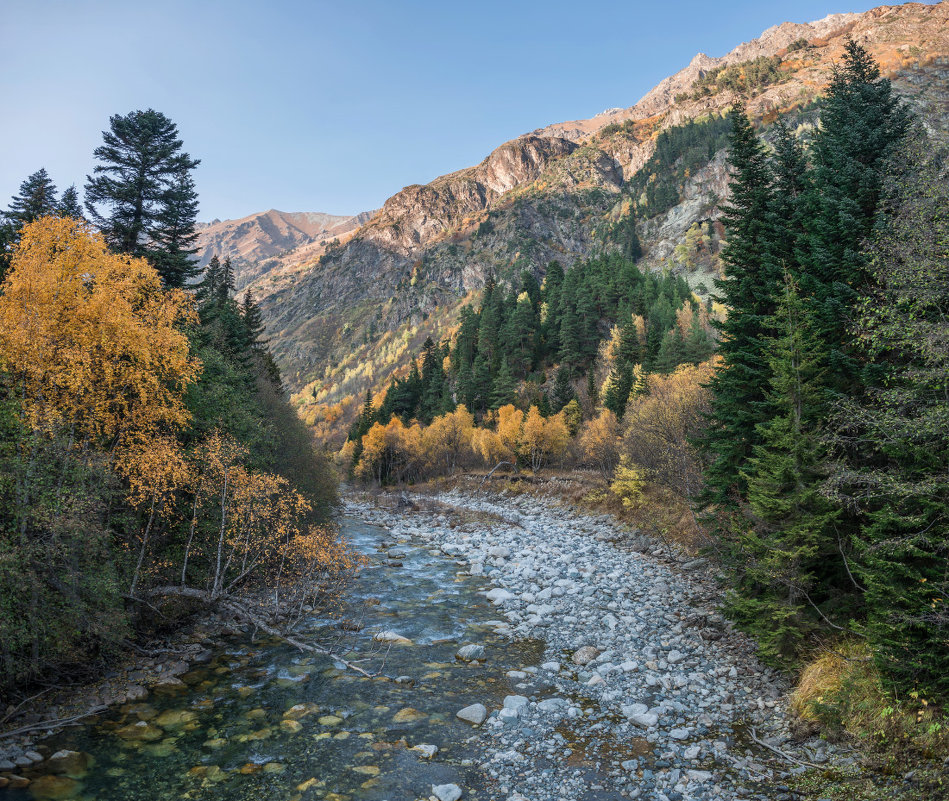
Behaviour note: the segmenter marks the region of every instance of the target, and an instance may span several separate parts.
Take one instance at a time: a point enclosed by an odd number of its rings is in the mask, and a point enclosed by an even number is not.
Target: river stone
[[[486,593],[486,597],[491,601],[497,605],[515,598],[516,596],[504,589],[500,588],[494,588]]]
[[[393,718],[393,723],[402,723],[415,722],[423,719],[427,717],[426,713],[422,713],[416,709],[407,706],[396,713]]]
[[[540,711],[546,713],[555,712],[569,705],[565,699],[555,697],[542,700],[537,707]]]
[[[60,750],[51,755],[46,765],[47,769],[54,773],[62,773],[74,778],[81,778],[87,773],[91,763],[91,755],[71,750]],[[3,769],[1,764],[0,769]]]
[[[575,665],[584,666],[593,661],[600,654],[600,650],[592,646],[584,646],[577,650],[571,658]]]
[[[148,693],[147,689],[143,686],[138,684],[132,684],[127,689],[125,694],[127,701],[140,701],[147,697]]]
[[[464,708],[456,713],[456,717],[477,726],[483,723],[487,715],[487,709],[483,704],[475,703]]]
[[[438,751],[438,747],[436,745],[423,743],[415,746],[410,749],[419,753],[421,758],[426,759],[432,759]]]
[[[432,785],[432,792],[439,801],[458,801],[462,795],[462,790],[457,784],[445,784],[443,785]]]
[[[76,797],[81,792],[82,787],[76,780],[66,776],[49,774],[35,778],[30,786],[30,794],[38,801],[68,799]]]
[[[509,709],[519,710],[525,707],[529,701],[527,697],[519,695],[509,695],[504,698],[503,707]]]
[[[283,715],[284,719],[298,720],[308,715],[313,714],[319,711],[319,706],[313,703],[301,703],[290,707]]]
[[[162,730],[144,721],[140,721],[136,723],[124,726],[116,730],[116,735],[123,739],[130,741],[152,741],[163,738],[164,734]]]
[[[166,710],[159,715],[155,720],[155,724],[166,729],[176,729],[182,727],[196,719],[195,713],[189,710]]]
[[[654,726],[658,723],[658,714],[646,712],[629,716],[630,721],[642,727],[647,728]]]
[[[484,655],[485,649],[483,645],[474,644],[470,644],[461,647],[456,654],[456,658],[465,661],[472,661],[481,659]]]
[[[669,737],[673,739],[680,740],[684,740],[688,738],[690,734],[689,730],[684,728],[674,728],[669,731]]]
[[[373,639],[380,642],[387,642],[395,644],[404,645],[412,644],[411,640],[391,630],[384,630],[374,635]]]
[[[8,759],[0,759],[0,771],[13,771],[16,767],[15,763]]]

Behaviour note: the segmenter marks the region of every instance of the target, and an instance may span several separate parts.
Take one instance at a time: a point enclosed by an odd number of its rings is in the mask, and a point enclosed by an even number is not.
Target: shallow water
[[[381,544],[395,541],[389,531],[346,519],[342,526],[350,542],[370,558],[351,587],[344,616],[364,623],[362,632],[341,634],[325,620],[310,620],[300,636],[322,639],[334,631],[349,659],[372,655],[365,667],[378,670],[383,656],[371,634],[387,628],[413,640],[413,645],[391,647],[385,655],[384,672],[390,676],[411,675],[415,686],[359,676],[334,667],[332,659],[306,654],[275,641],[233,637],[211,662],[182,677],[189,688],[168,694],[152,693],[145,702],[111,710],[84,726],[67,730],[45,742],[52,752],[64,748],[89,754],[88,765],[70,765],[67,775],[43,778],[44,767],[31,774],[35,784],[26,790],[0,790],[0,801],[20,801],[31,798],[72,798],[100,801],[180,799],[277,801],[316,798],[333,800],[400,801],[429,796],[432,784],[456,783],[465,788],[465,799],[486,798],[474,765],[473,728],[455,718],[455,712],[474,701],[497,706],[513,689],[504,672],[539,662],[543,646],[541,642],[513,644],[496,636],[487,622],[498,618],[498,611],[478,594],[479,579],[456,576],[458,564],[412,543],[399,543],[408,552],[401,567],[389,566]],[[487,646],[482,666],[471,666],[453,659],[458,646],[469,641]],[[438,746],[439,754],[428,762],[410,747],[424,742]]]

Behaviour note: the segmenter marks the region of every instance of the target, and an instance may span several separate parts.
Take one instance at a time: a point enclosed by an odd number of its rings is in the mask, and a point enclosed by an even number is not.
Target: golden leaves
[[[16,382],[26,424],[34,430],[49,434],[58,429],[70,428],[76,440],[106,445],[124,433],[182,426],[189,419],[181,397],[184,391],[199,375],[200,363],[190,354],[188,340],[178,327],[195,319],[190,297],[180,291],[163,289],[157,272],[144,260],[109,252],[101,236],[73,218],[44,217],[24,227],[0,296],[0,358]]]

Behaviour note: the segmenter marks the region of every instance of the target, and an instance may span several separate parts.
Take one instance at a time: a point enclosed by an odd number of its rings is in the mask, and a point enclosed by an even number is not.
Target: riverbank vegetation
[[[729,147],[731,194],[724,208],[723,276],[714,303],[700,303],[679,278],[641,274],[632,255],[603,256],[563,271],[553,263],[541,285],[528,274],[506,290],[490,282],[479,309],[466,309],[451,342],[427,342],[409,375],[365,403],[340,457],[356,477],[381,483],[416,481],[466,468],[588,467],[601,473],[604,487],[633,507],[644,484],[660,486],[691,506],[706,540],[728,575],[728,615],[757,640],[763,660],[804,677],[797,704],[802,716],[882,745],[929,757],[946,752],[944,704],[949,696],[949,538],[947,534],[949,438],[949,232],[944,159],[864,51],[852,42],[819,107],[821,125],[803,137],[780,124],[758,131],[740,106],[732,113]],[[814,669],[830,661],[840,668],[829,672]]]
[[[167,626],[163,600],[175,595],[190,604],[225,604],[266,621],[266,608],[252,601],[266,587],[268,600],[298,611],[353,561],[328,524],[336,490],[331,470],[313,451],[308,433],[285,401],[279,374],[261,338],[260,316],[251,296],[236,300],[229,265],[214,264],[198,285],[192,247],[196,204],[190,173],[198,163],[183,153],[173,123],[151,110],[114,118],[96,155],[101,163],[85,194],[99,230],[87,223],[72,191],[60,199],[44,170],[28,178],[6,216],[5,276],[0,299],[0,692],[104,662],[134,636],[143,622]],[[132,157],[155,161],[143,174],[127,167]]]

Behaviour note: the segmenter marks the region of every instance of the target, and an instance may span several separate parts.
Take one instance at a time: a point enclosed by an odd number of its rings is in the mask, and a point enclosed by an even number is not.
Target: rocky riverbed
[[[854,757],[819,739],[798,743],[790,737],[785,681],[756,660],[752,643],[715,612],[721,595],[704,560],[685,557],[637,532],[624,530],[610,517],[592,517],[530,497],[492,499],[451,492],[422,500],[430,511],[410,511],[350,500],[346,513],[390,529],[398,540],[427,542],[458,561],[467,573],[484,580],[483,594],[499,609],[496,631],[512,639],[542,638],[547,644],[542,664],[521,666],[507,673],[511,693],[499,704],[464,710],[461,716],[480,726],[481,768],[489,782],[490,797],[510,801],[640,798],[662,801],[796,798],[788,778],[808,768],[853,770]]]
[[[527,496],[501,498],[450,493],[402,502],[398,496],[349,498],[341,531],[367,559],[341,607],[306,618],[295,636],[324,644],[373,673],[369,679],[326,656],[309,655],[221,619],[211,635],[192,636],[187,656],[124,676],[96,694],[112,706],[47,738],[0,742],[0,801],[72,798],[82,801],[152,801],[199,797],[205,801],[616,801],[633,798],[663,801],[797,798],[788,786],[806,763],[837,771],[853,763],[852,757],[818,740],[796,744],[789,736],[783,680],[757,663],[752,644],[715,612],[720,593],[703,559],[688,558],[605,517],[592,517]]]

